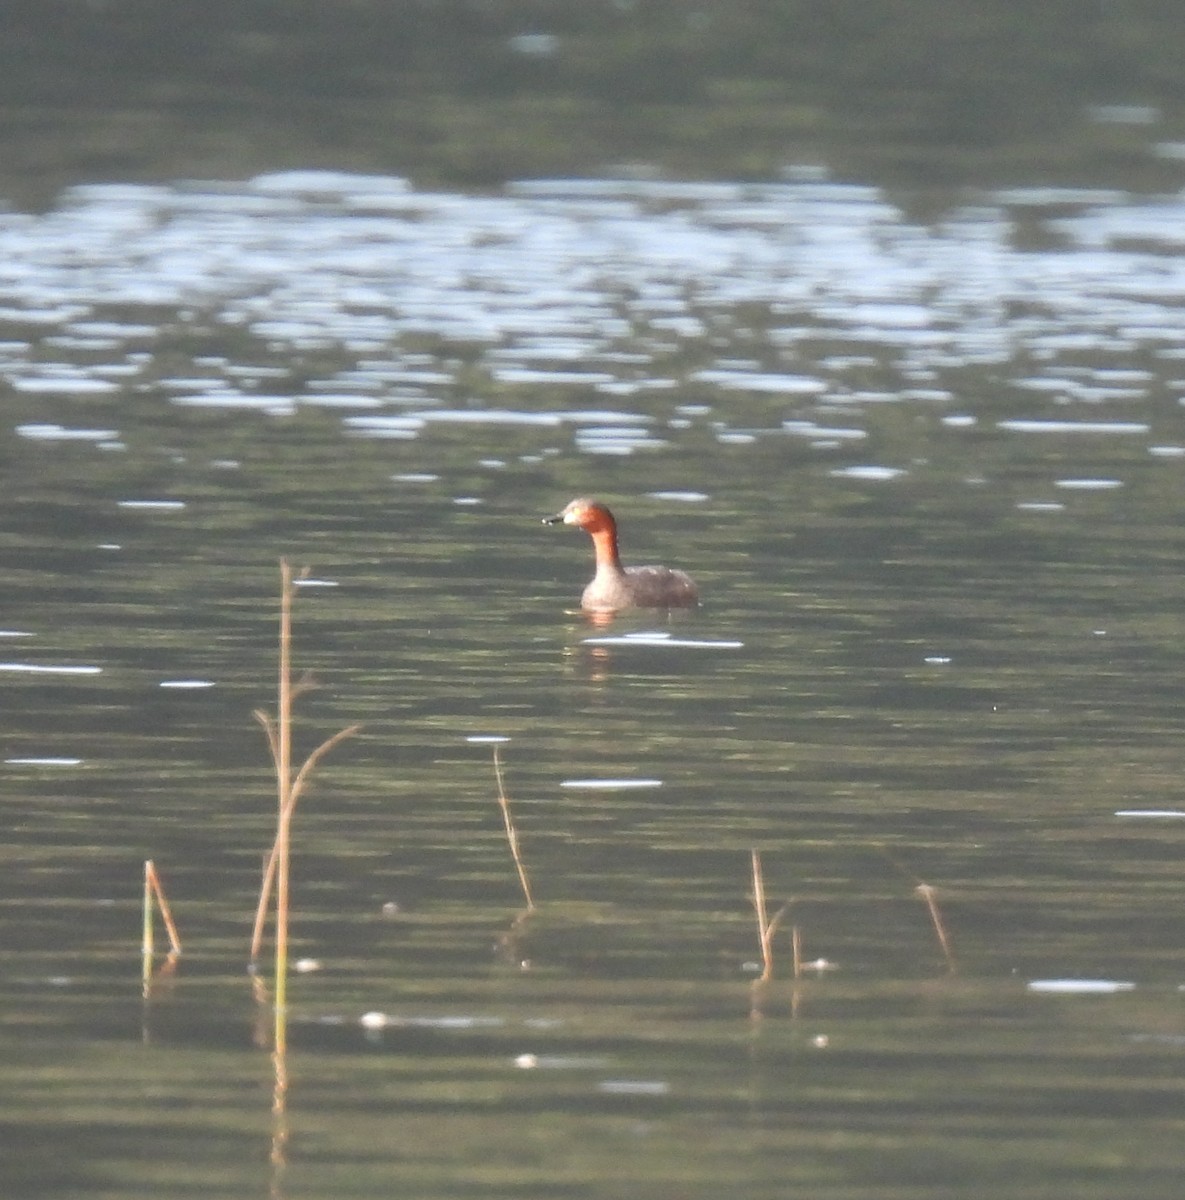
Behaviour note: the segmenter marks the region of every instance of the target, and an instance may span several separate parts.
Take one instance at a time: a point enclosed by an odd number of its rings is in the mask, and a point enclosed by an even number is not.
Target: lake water
[[[400,180],[298,171],[230,185],[76,187],[44,215],[0,214],[0,365],[4,564],[0,1029],[6,1196],[819,1197],[1178,1197],[1183,1169],[1181,599],[1185,481],[1185,199],[1088,190],[983,191],[939,204],[823,181],[762,186],[540,181],[484,196],[420,193]],[[358,720],[365,729],[326,758],[296,815],[289,1051],[277,1064],[245,968],[259,875],[275,815],[267,752],[251,710],[273,706],[279,558],[311,567],[295,606],[295,661],[321,684],[299,702],[301,750]],[[633,613],[596,625],[574,610],[591,563],[587,538],[539,521],[586,492],[615,506],[629,561],[668,561],[698,578],[704,604],[691,614]],[[139,955],[142,863],[156,861],[186,952],[142,1000]],[[537,909],[526,918],[497,803],[490,737],[499,750]],[[751,894],[751,851],[759,850],[771,913],[789,900],[764,988]]]

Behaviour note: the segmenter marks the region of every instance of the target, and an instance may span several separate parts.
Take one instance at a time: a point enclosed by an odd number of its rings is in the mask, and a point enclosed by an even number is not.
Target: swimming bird
[[[585,610],[607,612],[633,607],[691,607],[698,604],[698,588],[684,571],[660,566],[623,567],[619,553],[616,520],[604,503],[584,496],[573,500],[558,514],[543,519],[544,524],[567,524],[577,526],[591,535],[595,554],[595,575],[583,591],[581,605]]]

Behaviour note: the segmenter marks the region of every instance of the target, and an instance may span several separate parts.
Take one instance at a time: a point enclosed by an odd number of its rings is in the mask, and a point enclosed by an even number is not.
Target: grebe
[[[592,498],[573,499],[558,515],[542,519],[544,524],[574,524],[590,534],[594,545],[596,568],[594,576],[582,593],[581,604],[585,610],[608,612],[631,607],[690,607],[698,604],[698,590],[692,579],[682,571],[659,566],[623,567],[620,560],[615,518],[607,507]]]

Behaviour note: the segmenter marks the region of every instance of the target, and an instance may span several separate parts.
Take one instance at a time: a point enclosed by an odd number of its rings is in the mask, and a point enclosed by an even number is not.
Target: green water
[[[428,196],[378,182],[322,177],[220,189],[82,190],[45,217],[6,220],[0,325],[5,591],[0,1026],[5,1195],[61,1197],[219,1196],[964,1197],[1175,1197],[1180,1180],[1180,818],[1116,815],[1179,808],[1180,514],[1185,439],[1176,344],[1178,200],[1106,195],[982,195],[938,225],[914,226],[872,189],[801,189]],[[273,706],[279,556],[313,568],[296,605],[295,661],[322,685],[300,701],[300,750],[357,720],[365,729],[326,759],[295,820],[293,976],[288,1050],[280,1083],[244,963],[275,799],[254,708]],[[572,610],[590,567],[583,536],[538,521],[585,491],[615,504],[629,561],[669,561],[697,577],[705,603],[694,613],[632,613],[598,628]],[[143,859],[157,862],[186,947],[174,974],[140,997],[140,884]],[[750,893],[750,850],[760,850],[771,909],[789,901],[768,987],[753,990],[758,950]],[[539,909],[526,918],[497,808],[488,735],[505,736],[506,782]],[[952,957],[941,948],[920,885],[932,886]],[[1042,990],[1049,979],[1106,986],[1104,995]],[[807,966],[793,979],[790,927]]]

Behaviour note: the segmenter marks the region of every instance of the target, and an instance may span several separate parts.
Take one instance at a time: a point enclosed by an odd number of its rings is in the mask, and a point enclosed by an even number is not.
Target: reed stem
[[[914,893],[920,897],[926,905],[936,937],[945,960],[948,971],[952,974],[958,972],[952,944],[938,905],[936,890],[930,885],[921,881],[900,863],[882,847],[881,850],[895,867],[915,882]]]
[[[153,865],[151,860],[145,860],[144,867],[143,906],[142,919],[142,984],[146,997],[150,988],[154,954],[154,926],[153,897],[151,881]]]
[[[753,888],[751,897],[756,915],[763,967],[758,983],[767,983],[772,977],[774,968],[773,945],[774,934],[790,906],[788,902],[782,906],[772,919],[767,914],[766,897],[762,865],[759,851],[751,849],[751,861]]]
[[[145,880],[146,892],[150,892],[158,907],[170,941],[170,955],[177,956],[181,954],[182,948],[177,928],[168,901],[152,860],[145,862]],[[146,907],[150,903],[146,897]],[[149,933],[148,941],[152,940]]]
[[[951,941],[938,905],[935,889],[930,885],[922,883],[915,887],[915,894],[919,895],[925,903],[949,972],[953,974],[957,969]]]
[[[152,860],[146,860],[144,864],[144,880],[142,914],[142,984],[144,999],[149,999],[156,982],[171,974],[181,953],[181,942],[166,896]],[[154,975],[155,941],[155,909],[159,909],[170,941],[170,949],[165,962],[158,973]]]
[[[332,748],[361,729],[361,725],[348,726],[324,741],[309,754],[294,776],[292,754],[294,701],[314,684],[306,677],[294,683],[292,675],[292,606],[298,582],[287,559],[280,559],[281,584],[276,718],[259,709],[254,714],[264,730],[275,773],[277,793],[277,815],[274,839],[263,872],[250,949],[250,965],[253,970],[260,953],[269,903],[275,895],[273,1007],[275,1016],[273,1049],[281,1056],[286,1047],[290,899],[291,829],[296,804],[315,767]],[[308,568],[303,568],[298,579],[307,578]]]
[[[505,790],[498,745],[493,746],[493,763],[498,792],[498,798],[503,818],[508,841],[526,903],[528,912],[534,911],[535,907],[525,866],[520,849],[517,831],[512,818],[508,797]]]
[[[292,694],[291,671],[291,613],[293,594],[292,568],[286,558],[280,561],[281,587],[277,716],[276,765],[278,808],[274,875],[276,902],[273,999],[276,1024],[275,1051],[282,1054],[286,1040],[286,1005],[290,871],[291,715]]]

